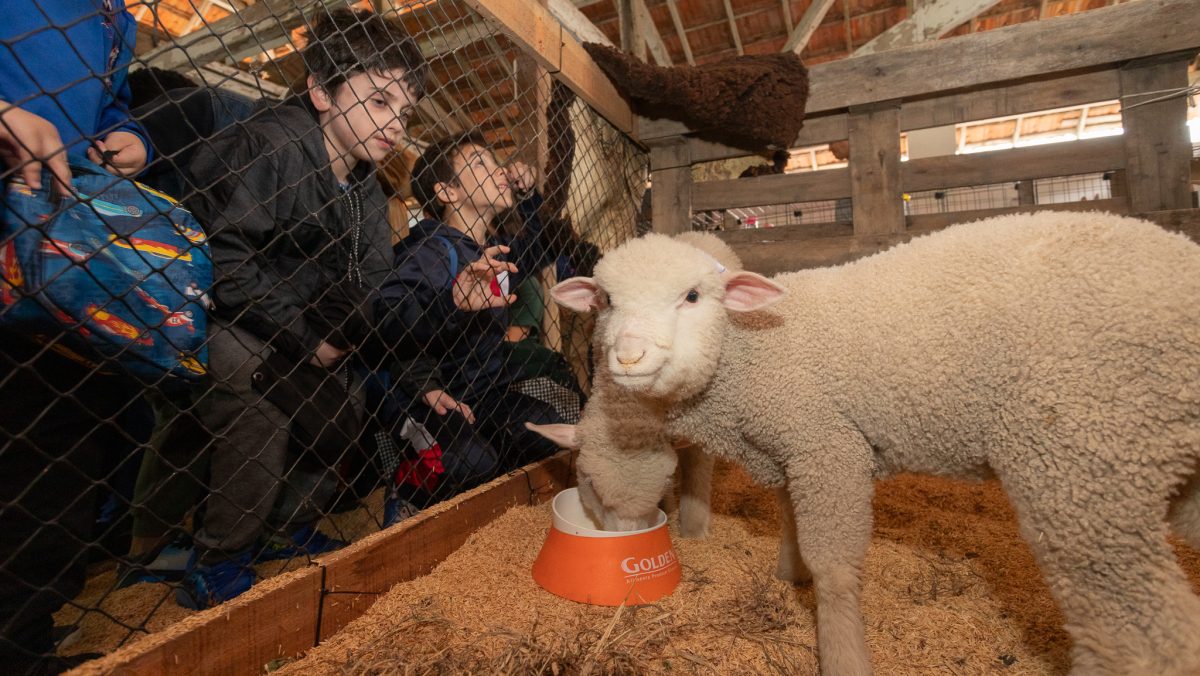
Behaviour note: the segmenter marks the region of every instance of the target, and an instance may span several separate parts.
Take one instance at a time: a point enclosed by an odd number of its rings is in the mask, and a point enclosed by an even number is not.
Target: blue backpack
[[[0,329],[28,336],[72,360],[110,373],[118,371],[150,384],[166,385],[197,380],[206,373],[207,293],[212,285],[212,268],[204,233],[194,218],[173,199],[131,180],[117,177],[87,160],[71,159],[73,194],[56,203],[49,194],[50,176],[44,172],[42,189],[34,191],[22,182],[10,181],[0,202]]]

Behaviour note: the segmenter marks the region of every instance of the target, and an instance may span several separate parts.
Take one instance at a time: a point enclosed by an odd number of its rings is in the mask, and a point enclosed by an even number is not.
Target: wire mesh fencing
[[[574,422],[589,390],[588,318],[558,311],[546,291],[557,279],[588,273],[601,254],[635,235],[648,161],[637,146],[522,53],[497,25],[461,2],[351,3],[307,0],[106,2],[49,12],[34,0],[21,0],[20,18],[1,28],[0,146],[5,163],[0,272],[0,666],[5,673],[57,672],[202,609],[236,598],[262,579],[299,565],[557,450],[523,423]]]

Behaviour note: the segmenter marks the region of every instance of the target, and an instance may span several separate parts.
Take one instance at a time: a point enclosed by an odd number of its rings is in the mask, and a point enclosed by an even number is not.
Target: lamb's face
[[[595,279],[575,278],[562,282],[551,292],[555,300],[580,312],[594,307],[599,313],[595,340],[615,385],[655,399],[682,399],[702,392],[716,372],[728,310],[751,311],[765,306],[782,297],[783,289],[755,273],[726,271],[714,258],[699,249],[660,235],[650,235],[630,241],[608,254],[597,265]]]

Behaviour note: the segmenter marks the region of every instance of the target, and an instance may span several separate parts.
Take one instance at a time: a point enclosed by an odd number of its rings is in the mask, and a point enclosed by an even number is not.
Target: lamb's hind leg
[[[1192,591],[1168,543],[1164,516],[1168,489],[1161,479],[1130,469],[1113,472],[1111,466],[1097,462],[1070,469],[1070,477],[1054,471],[1038,471],[1038,458],[1028,456],[996,470],[1016,509],[1022,534],[1029,544],[1067,621],[1066,628],[1073,640],[1073,675],[1176,676],[1200,674],[1200,599]],[[1089,448],[1088,457],[1101,455]]]
[[[1170,520],[1174,532],[1182,538],[1195,549],[1200,550],[1200,466],[1188,483],[1184,486],[1173,501],[1170,513]]]
[[[789,491],[786,487],[775,489],[781,517],[781,530],[780,545],[776,573],[778,579],[794,584],[804,583],[812,580],[812,575],[802,558],[797,540],[795,513]]]
[[[708,535],[711,517],[711,487],[714,458],[695,445],[677,447],[678,461],[680,472],[679,524],[680,536],[687,538],[702,538]]]

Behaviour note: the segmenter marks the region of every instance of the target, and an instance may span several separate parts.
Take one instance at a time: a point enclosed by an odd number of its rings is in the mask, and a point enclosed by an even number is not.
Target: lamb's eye
[[[685,299],[688,303],[696,303],[699,299],[699,294],[697,290],[693,289],[686,294]]]

